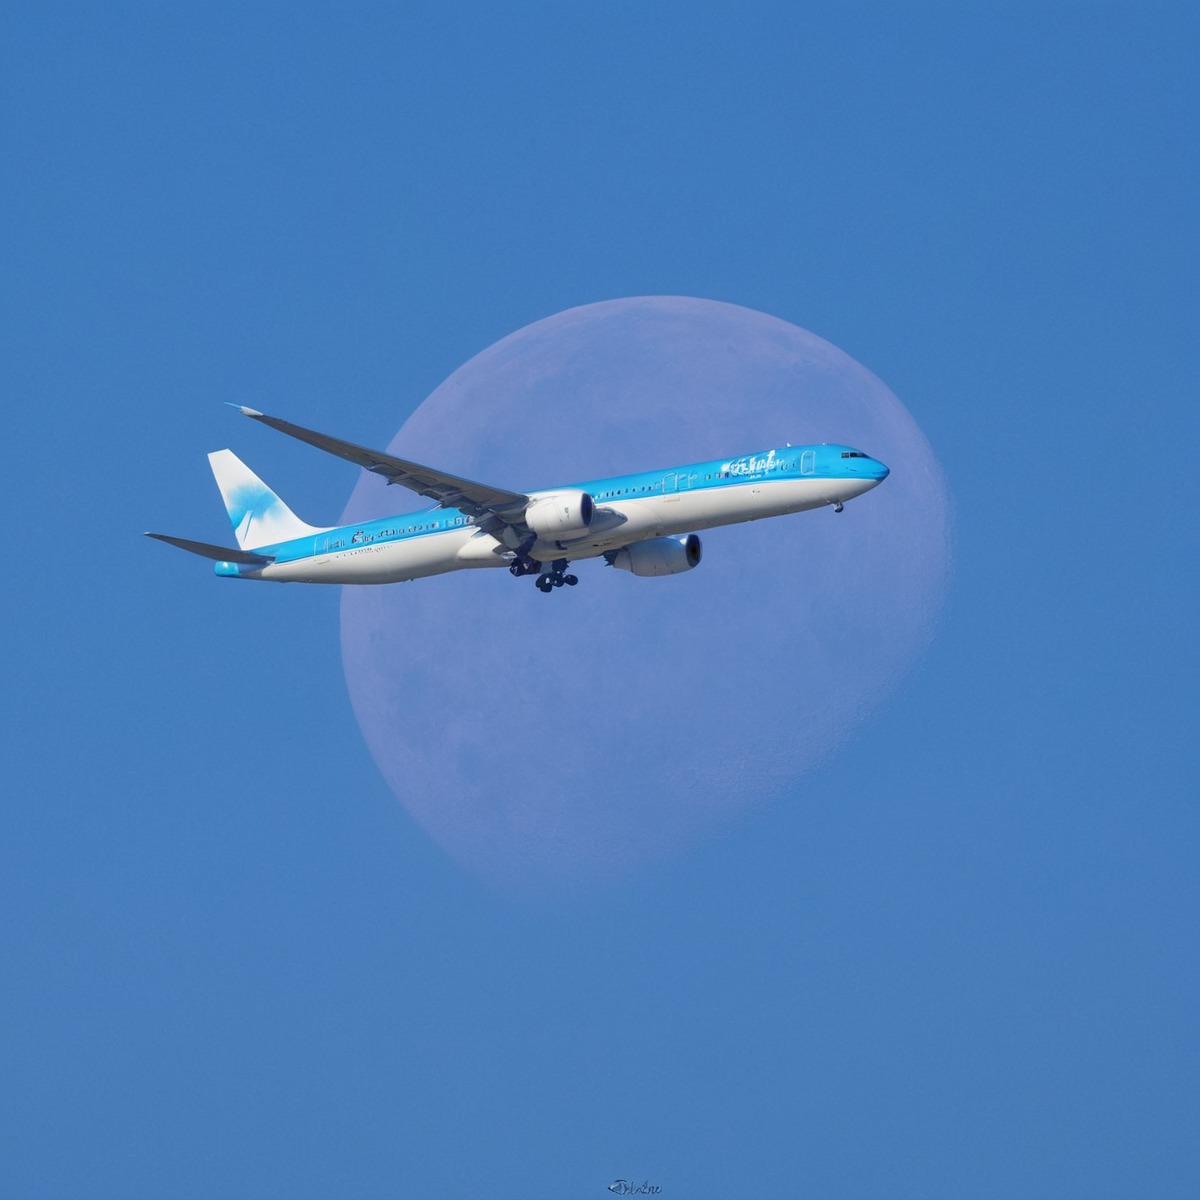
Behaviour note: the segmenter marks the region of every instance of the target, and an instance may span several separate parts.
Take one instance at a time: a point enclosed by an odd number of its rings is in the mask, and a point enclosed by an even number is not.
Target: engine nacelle
[[[677,537],[660,537],[637,542],[605,555],[610,565],[638,576],[649,577],[678,574],[691,570],[700,563],[702,556],[701,538],[693,533]]]
[[[537,496],[525,511],[525,522],[534,533],[540,537],[552,539],[580,536],[586,533],[593,520],[595,508],[593,498],[586,492],[578,490],[565,490]]]

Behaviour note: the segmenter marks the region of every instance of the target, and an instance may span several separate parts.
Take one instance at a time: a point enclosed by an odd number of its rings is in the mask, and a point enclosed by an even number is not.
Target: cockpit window
[[[843,459],[852,458],[864,458],[868,457],[865,453],[857,451],[844,451],[840,454]]]

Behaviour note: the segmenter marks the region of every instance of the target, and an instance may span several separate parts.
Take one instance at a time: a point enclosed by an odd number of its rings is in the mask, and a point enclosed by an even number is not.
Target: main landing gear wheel
[[[541,570],[542,563],[527,556],[523,556],[514,560],[509,567],[510,573],[515,577],[521,577],[530,574],[535,574]]]
[[[566,568],[568,564],[566,560],[558,560],[552,565],[551,569],[540,574],[535,584],[541,591],[548,593],[556,588],[560,588],[564,586],[574,586],[578,584],[578,577],[573,574],[566,573]]]

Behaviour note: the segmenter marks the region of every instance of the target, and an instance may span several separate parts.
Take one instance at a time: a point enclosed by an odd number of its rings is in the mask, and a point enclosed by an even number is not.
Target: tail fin
[[[244,551],[324,532],[301,521],[267,485],[260,480],[232,451],[225,449],[208,454],[209,462],[233,526],[238,544]]]

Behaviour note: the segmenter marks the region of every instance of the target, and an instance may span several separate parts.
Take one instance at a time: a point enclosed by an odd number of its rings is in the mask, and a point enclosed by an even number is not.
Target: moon
[[[703,564],[682,576],[641,579],[589,559],[576,566],[581,584],[547,594],[501,570],[463,571],[401,585],[342,589],[341,651],[351,703],[368,747],[391,789],[417,824],[459,864],[495,883],[602,881],[682,851],[752,808],[795,793],[804,772],[841,749],[929,644],[947,588],[951,557],[949,494],[935,455],[911,415],[880,380],[836,347],[795,325],[744,307],[694,298],[637,296],[574,308],[529,325],[479,353],[441,384],[405,422],[388,447],[393,454],[519,492],[782,446],[837,441],[860,448],[891,467],[889,480],[838,513],[825,509],[705,532]],[[341,519],[346,525],[411,507],[400,490],[364,473]]]

